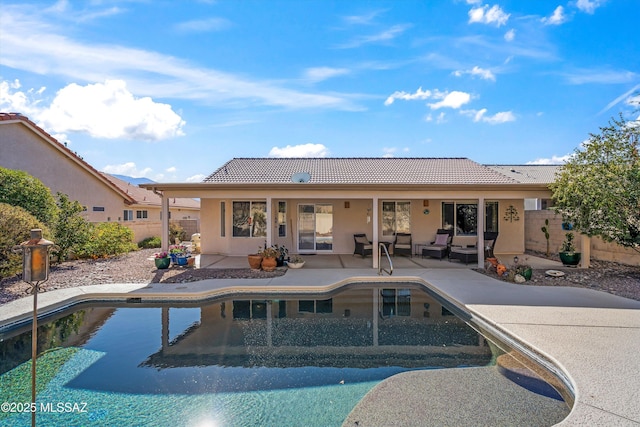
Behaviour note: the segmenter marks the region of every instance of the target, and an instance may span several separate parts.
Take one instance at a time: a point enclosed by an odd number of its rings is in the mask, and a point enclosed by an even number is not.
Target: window
[[[409,201],[386,201],[382,203],[382,232],[383,236],[391,236],[397,233],[410,233],[410,207],[411,205]]]
[[[148,217],[148,211],[146,210],[137,210],[136,213],[136,218],[139,219],[147,219]]]
[[[447,229],[454,228],[455,232],[454,234],[458,236],[476,236],[478,231],[477,228],[477,203],[465,203],[443,202],[442,207],[442,228]],[[485,202],[485,231],[498,232],[498,202]]]
[[[485,231],[490,232],[498,232],[498,204],[497,200],[492,202],[485,202]]]
[[[325,300],[302,300],[298,301],[298,312],[303,313],[316,313],[318,314],[325,313],[325,314],[333,312],[332,299],[327,299]]]
[[[286,210],[287,205],[285,201],[278,201],[278,214],[277,218],[278,228],[278,237],[286,237],[287,233],[286,220],[287,222],[286,215]]]
[[[226,205],[224,201],[220,202],[220,235],[221,237],[225,237],[226,233]]]
[[[133,210],[124,210],[123,215],[123,221],[133,221]]]
[[[95,212],[104,212],[106,208],[98,206],[95,206],[91,209]]]
[[[233,237],[266,237],[266,217],[267,209],[266,202],[250,201],[233,201]]]
[[[233,310],[232,308],[233,319],[239,320],[258,319],[266,319],[267,315],[267,306],[268,302],[264,300],[233,300]]]
[[[411,312],[411,289],[382,289],[381,292],[382,308],[381,315],[390,317],[397,316],[410,316]]]

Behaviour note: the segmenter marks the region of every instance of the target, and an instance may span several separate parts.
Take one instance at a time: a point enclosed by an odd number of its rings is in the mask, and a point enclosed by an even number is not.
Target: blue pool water
[[[38,426],[160,425],[185,426],[339,426],[364,395],[385,378],[409,370],[453,368],[491,365],[496,358],[483,338],[429,295],[417,288],[357,287],[330,295],[275,299],[271,297],[239,297],[205,303],[199,306],[154,306],[86,307],[50,320],[39,327],[38,392]],[[30,402],[30,332],[0,334],[0,402]],[[5,411],[0,413],[0,425],[30,425],[30,414]]]

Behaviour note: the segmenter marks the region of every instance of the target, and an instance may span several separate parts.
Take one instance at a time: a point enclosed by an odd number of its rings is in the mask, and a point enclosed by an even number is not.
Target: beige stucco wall
[[[292,253],[296,253],[297,247],[298,205],[318,203],[333,205],[333,253],[346,254],[353,254],[354,246],[353,233],[366,233],[369,239],[373,239],[373,200],[356,198],[314,199],[299,198],[295,199],[273,198],[270,205],[272,243],[286,246]],[[219,254],[242,255],[256,252],[265,242],[265,237],[232,237],[232,202],[240,200],[265,200],[258,198],[243,198],[225,199],[203,198],[201,202],[202,253]],[[382,202],[389,200],[411,200],[411,225],[412,243],[426,243],[434,240],[437,229],[442,227],[442,201],[454,201],[454,199],[405,199],[399,197],[378,199],[377,212],[379,223],[382,213]],[[524,201],[516,199],[499,200],[499,236],[495,249],[495,253],[524,253]],[[287,201],[287,236],[282,238],[277,237],[278,227],[273,213],[277,211],[278,201]],[[518,210],[520,220],[511,222],[504,219],[507,208],[512,205]],[[221,237],[220,204],[225,201],[225,236]],[[477,236],[456,237],[456,244],[476,244]],[[382,224],[378,224],[378,241],[392,241],[394,236],[382,236]],[[477,203],[477,199],[455,199],[458,203],[463,202]],[[429,210],[428,214],[423,213],[425,209]],[[371,222],[366,222],[369,215]]]
[[[538,211],[527,211],[525,215],[525,242],[527,250],[542,252],[546,252],[546,240],[541,229],[545,224],[545,219],[549,219],[549,235],[550,233],[549,245],[551,254],[557,254],[567,232],[561,228],[562,221],[561,216],[556,214],[551,210],[540,210]],[[591,258],[597,260],[612,261],[630,265],[640,266],[640,253],[613,243],[608,243],[597,237],[590,238],[590,248]],[[582,239],[580,233],[574,232],[575,237],[574,241],[579,252],[582,251]]]
[[[43,142],[42,137],[38,135],[21,123],[10,123],[0,125],[0,166],[11,169],[22,170],[39,179],[49,188],[54,196],[58,192],[66,193],[72,200],[78,200],[82,205],[87,207],[85,219],[94,222],[116,221],[118,217],[122,217],[124,206],[124,197],[119,195],[93,175],[79,166],[47,142]],[[104,207],[104,212],[94,212],[92,207]]]

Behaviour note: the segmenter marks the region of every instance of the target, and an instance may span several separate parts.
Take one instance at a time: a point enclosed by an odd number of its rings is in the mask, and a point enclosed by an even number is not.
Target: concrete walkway
[[[107,299],[139,298],[143,301],[187,299],[194,300],[241,291],[264,294],[275,291],[316,292],[330,290],[352,281],[370,281],[375,280],[420,282],[468,312],[476,322],[491,327],[551,362],[570,382],[575,394],[575,403],[570,415],[560,424],[564,426],[640,426],[640,302],[586,289],[522,286],[498,281],[464,268],[401,268],[391,276],[378,276],[377,271],[370,268],[305,268],[299,270],[290,270],[283,276],[270,279],[207,280],[183,284],[117,285],[101,285],[59,290],[40,294],[39,303],[42,312],[93,299]],[[25,298],[0,306],[0,329],[8,324],[29,319],[32,306],[32,298]],[[407,397],[397,392],[395,402],[388,402],[389,406],[403,405]],[[377,414],[371,413],[371,419],[360,425],[374,425]],[[406,425],[420,425],[420,419],[408,419]],[[398,381],[412,381],[413,375],[401,376]],[[414,390],[408,385],[398,390]],[[405,411],[406,416],[410,418],[413,411]]]

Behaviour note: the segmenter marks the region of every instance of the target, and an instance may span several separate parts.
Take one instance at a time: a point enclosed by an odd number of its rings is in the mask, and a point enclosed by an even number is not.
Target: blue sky
[[[511,1],[448,0],[394,1],[153,0],[3,1],[0,11],[0,111],[23,113],[100,170],[166,182],[199,181],[232,157],[300,156],[369,157],[467,157],[478,162],[512,164],[559,162],[613,117],[637,118],[640,87],[640,38],[638,34],[639,0]]]

